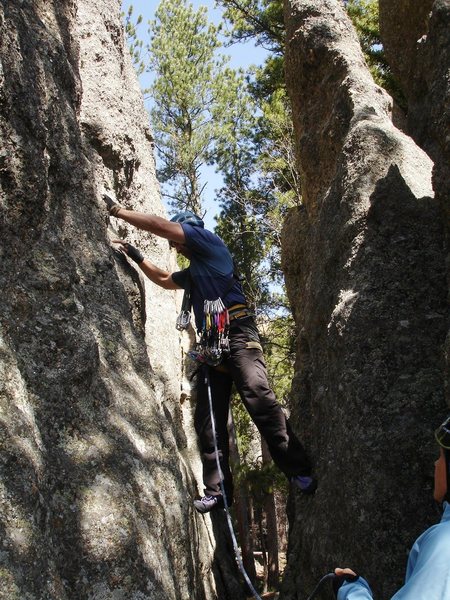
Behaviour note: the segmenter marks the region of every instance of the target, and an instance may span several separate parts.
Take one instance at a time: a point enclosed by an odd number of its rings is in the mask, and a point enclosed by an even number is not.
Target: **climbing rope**
[[[238,567],[246,582],[251,592],[257,600],[262,600],[260,596],[252,584],[243,564],[241,554],[238,545],[232,522],[225,490],[223,482],[224,478],[220,463],[218,446],[217,442],[216,427],[212,400],[212,396],[209,375],[209,367],[205,364],[205,384],[207,388],[212,431],[214,442],[214,447],[216,463],[220,479],[220,487],[224,504],[224,509],[226,514],[229,531],[231,536],[236,560]],[[326,581],[331,580],[335,574],[331,572],[322,577],[307,600],[313,600],[316,596]]]
[[[216,428],[212,400],[211,388],[209,378],[209,368],[205,365],[205,384],[207,388],[212,430],[214,442],[215,457],[220,480],[220,486],[224,504],[224,509],[226,513],[228,526],[232,540],[236,560],[238,567],[246,582],[251,592],[257,600],[262,600],[252,584],[243,564],[241,554],[238,545],[232,522],[223,481],[223,473],[220,464],[216,433]]]
[[[313,600],[316,596],[322,587],[325,582],[334,578],[334,574],[335,573],[331,572],[321,578],[312,593],[307,599],[308,600]]]

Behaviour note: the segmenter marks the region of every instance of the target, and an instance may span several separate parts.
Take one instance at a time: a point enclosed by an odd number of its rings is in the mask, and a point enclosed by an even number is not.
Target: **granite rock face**
[[[433,182],[436,198],[441,207],[446,228],[447,252],[450,244],[450,65],[450,0],[438,0],[422,2],[418,0],[404,0],[394,4],[385,0],[380,0],[380,24],[382,39],[391,68],[401,84],[407,101],[407,116],[408,132],[434,161]],[[450,330],[446,342],[447,370],[447,402],[450,404],[450,338]],[[447,273],[450,295],[450,255],[447,254]],[[401,51],[400,43],[407,38],[407,51]]]
[[[450,27],[450,0],[444,0],[403,0],[394,5],[386,0],[380,0],[380,26],[382,38],[389,64],[402,86],[408,104],[407,109],[408,132],[423,149],[428,153],[435,163],[433,177],[436,196],[446,214],[447,227],[450,227],[450,141],[448,133],[450,126],[450,43],[448,34]]]
[[[383,38],[383,45],[387,59],[402,87],[408,94],[412,92],[411,84],[417,72],[417,47],[424,42],[428,31],[429,17],[434,0],[401,0],[394,4],[384,0],[380,0],[379,7],[380,32]]]
[[[432,432],[445,415],[443,346],[448,325],[448,313],[443,218],[432,182],[432,160],[412,139],[394,127],[391,120],[392,99],[371,80],[352,26],[339,0],[288,0],[284,6],[287,30],[286,77],[293,108],[299,167],[302,175],[303,205],[290,213],[284,229],[283,266],[298,331],[296,373],[293,386],[294,414],[301,437],[311,454],[320,485],[314,498],[293,497],[290,554],[282,598],[303,597],[323,574],[336,566],[350,566],[371,581],[375,597],[390,597],[403,580],[407,550],[417,535],[436,518],[432,503],[432,479],[435,450]]]
[[[110,238],[123,234],[161,267],[170,267],[171,259],[167,243],[109,221],[100,198],[105,189],[129,207],[163,214],[155,175],[152,138],[139,89],[124,42],[119,0],[8,0],[0,2],[0,152],[1,218],[0,277],[1,294],[0,365],[0,529],[0,599],[5,600],[143,600],[230,597],[234,577],[228,571],[225,584],[213,556],[217,551],[209,519],[195,517],[191,501],[198,488],[193,473],[199,471],[195,443],[189,427],[190,407],[180,404],[180,349],[175,327],[176,307],[174,295],[145,282],[134,267],[111,249]]]

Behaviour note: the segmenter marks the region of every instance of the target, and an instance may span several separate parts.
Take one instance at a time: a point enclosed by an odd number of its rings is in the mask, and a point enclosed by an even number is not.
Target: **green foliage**
[[[301,197],[300,179],[297,169],[294,147],[294,134],[290,104],[284,87],[279,87],[274,90],[269,99],[261,103],[262,115],[259,121],[257,139],[259,146],[259,166],[262,175],[259,182],[260,188],[266,200],[266,218],[276,236],[275,242],[278,247],[281,243],[279,237],[281,227],[288,209],[300,203]]]
[[[294,372],[295,354],[295,324],[292,316],[288,309],[283,311],[278,310],[278,314],[272,315],[270,319],[264,327],[264,323],[261,327],[264,339],[265,356],[270,383],[280,403],[285,406],[289,404],[289,399],[292,380]],[[287,306],[286,298],[280,298],[277,304]]]
[[[372,56],[376,61],[382,54],[381,40],[379,33],[379,21],[378,0],[349,0],[346,4],[347,11],[358,33],[361,45],[364,52],[369,56]]]
[[[287,494],[288,489],[288,484],[286,478],[272,462],[264,464],[260,462],[255,462],[251,464],[245,463],[241,463],[240,468],[234,472],[237,487],[245,482],[248,487],[249,492],[252,498],[254,507],[258,508],[262,508],[265,500],[265,495],[272,493],[276,490],[281,491]]]
[[[271,56],[263,67],[257,68],[245,78],[242,73],[230,75],[228,82],[228,93],[217,117],[222,123],[221,136],[216,142],[214,155],[218,169],[223,176],[225,185],[218,191],[217,198],[222,209],[218,222],[217,232],[229,246],[244,277],[244,286],[250,302],[260,307],[273,305],[270,290],[270,283],[280,285],[283,279],[279,260],[281,227],[287,210],[299,202],[300,188],[295,163],[293,145],[293,128],[288,99],[284,89],[283,60],[280,56]]]
[[[232,43],[236,42],[245,41],[251,38],[258,44],[269,49],[273,54],[266,62],[264,68],[258,77],[259,95],[266,95],[271,90],[284,86],[283,65],[283,55],[285,34],[283,16],[283,4],[281,0],[219,0],[219,4],[225,8],[225,18],[232,23],[232,30],[229,36]],[[406,102],[398,84],[394,77],[386,60],[379,32],[379,23],[378,0],[349,0],[344,3],[347,11],[355,27],[367,62],[372,75],[377,84],[383,87],[390,93],[400,106],[406,108]]]
[[[246,88],[242,72],[228,71],[227,94],[223,96],[222,101],[215,116],[221,123],[221,136],[215,141],[214,154],[217,167],[223,177],[224,185],[217,193],[217,199],[222,209],[218,221],[216,231],[229,247],[234,257],[243,280],[243,285],[250,305],[260,304],[267,290],[267,286],[262,281],[259,267],[265,256],[265,243],[262,222],[257,216],[253,208],[256,194],[254,176],[257,161],[253,141],[257,119],[256,115],[258,108]]]
[[[230,77],[228,88],[230,93],[220,111],[223,135],[217,141],[215,147],[215,159],[225,184],[216,194],[222,208],[216,231],[228,245],[234,256],[243,277],[244,286],[249,302],[261,308],[272,305],[269,283],[281,285],[282,278],[279,255],[281,242],[280,237],[282,225],[287,209],[298,202],[299,186],[293,151],[293,131],[286,95],[283,89],[279,89],[266,100],[257,101],[244,86],[244,81],[241,75],[236,74],[232,85]]]
[[[275,53],[283,53],[284,39],[283,4],[281,0],[218,0],[218,4],[224,8],[224,19],[232,23],[233,27],[230,37],[231,42],[240,42],[252,39],[259,45]]]
[[[126,38],[133,64],[138,76],[144,72],[146,68],[146,62],[143,57],[144,47],[143,41],[139,37],[137,31],[138,26],[142,23],[142,16],[140,15],[137,17],[135,22],[133,22],[133,15],[134,9],[132,5],[130,5],[126,15],[122,12],[122,17],[125,21],[125,32]]]
[[[151,112],[157,146],[163,166],[159,173],[161,182],[170,182],[174,191],[168,195],[177,209],[188,208],[201,214],[202,189],[200,185],[200,169],[211,157],[212,141],[218,137],[220,124],[212,116],[226,89],[227,71],[225,67],[228,59],[217,52],[221,45],[218,39],[219,28],[208,22],[206,8],[201,6],[197,11],[184,0],[162,0],[155,14],[156,18],[151,23],[150,62],[148,68],[155,73],[156,78],[151,90],[156,106]]]
[[[253,172],[259,175],[251,177],[252,191],[246,190],[252,215],[259,220],[266,253],[270,264],[269,275],[275,282],[282,280],[279,262],[280,232],[287,209],[300,202],[300,185],[294,153],[294,134],[289,100],[285,91],[284,70],[284,36],[283,8],[281,0],[220,0],[220,4],[225,8],[225,16],[232,24],[230,38],[233,42],[242,41],[251,38],[272,51],[262,67],[255,68],[247,77],[248,91],[258,109],[259,118],[252,126],[248,142],[252,146]]]
[[[263,464],[261,458],[260,452],[255,452],[255,445],[260,449],[259,439],[255,435],[255,428],[251,421],[249,415],[238,396],[233,396],[232,408],[236,434],[240,457],[240,465],[233,465],[233,472],[236,487],[247,485],[255,507],[262,507],[264,500],[264,495],[270,493],[276,490],[287,492],[287,481],[284,475],[275,466],[272,462]]]
[[[254,77],[248,81],[249,86],[249,90],[253,97],[258,100],[269,100],[271,95],[277,90],[285,87],[284,70],[284,59],[283,55],[270,54],[266,59],[264,65],[259,67],[254,68],[252,74]]]
[[[238,394],[234,392],[231,405],[233,414],[234,424],[241,462],[249,464],[251,461],[250,456],[255,439],[254,438],[254,428],[251,419]]]
[[[224,188],[220,192],[222,210],[219,216],[216,231],[228,246],[237,264],[239,273],[242,278],[242,283],[248,304],[253,307],[260,306],[264,301],[268,293],[268,285],[263,279],[260,264],[264,257],[265,244],[261,233],[262,229],[259,221],[246,212],[245,199],[235,201],[233,194],[228,195],[228,190]]]

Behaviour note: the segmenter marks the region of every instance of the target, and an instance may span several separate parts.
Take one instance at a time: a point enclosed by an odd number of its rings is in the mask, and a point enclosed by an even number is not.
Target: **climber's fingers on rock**
[[[115,244],[119,244],[119,246],[118,250],[126,254],[128,253],[128,243],[122,240],[118,239],[115,239],[111,241]]]

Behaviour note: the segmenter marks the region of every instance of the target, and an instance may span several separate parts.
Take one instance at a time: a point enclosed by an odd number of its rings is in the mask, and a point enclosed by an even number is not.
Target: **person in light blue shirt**
[[[450,445],[450,417],[435,431],[435,436],[440,448],[440,454],[435,463],[434,499],[443,505],[443,515],[440,523],[429,528],[417,539],[411,549],[408,560],[404,586],[394,594],[391,600],[450,600]],[[336,568],[335,573],[334,591],[338,600],[373,600],[373,595],[368,582],[363,578],[358,576],[349,568],[344,569]]]

